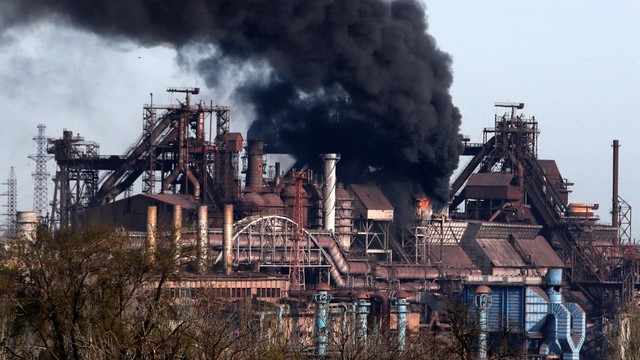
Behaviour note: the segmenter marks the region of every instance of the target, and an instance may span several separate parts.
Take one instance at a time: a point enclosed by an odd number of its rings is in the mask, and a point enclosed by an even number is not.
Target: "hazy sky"
[[[640,2],[621,1],[606,5],[595,1],[541,1],[537,2],[426,0],[429,31],[441,49],[451,55],[454,78],[452,90],[453,100],[463,116],[461,132],[480,143],[483,128],[493,126],[495,110],[493,104],[498,101],[525,102],[524,114],[535,116],[540,125],[539,158],[556,160],[563,176],[575,183],[569,201],[601,204],[599,214],[604,222],[610,222],[612,139],[620,139],[620,195],[632,205],[640,201],[640,189],[634,187],[634,180],[640,176],[633,158],[640,152],[640,144],[634,141],[640,127],[636,118],[635,99],[640,95],[640,23],[636,20],[640,14]],[[153,91],[155,102],[172,102],[164,90],[171,86],[204,86],[204,82],[195,71],[179,65],[174,50],[162,47],[144,48],[130,42],[107,40],[58,25],[39,23],[26,28],[14,29],[0,38],[0,105],[3,110],[3,139],[0,143],[0,181],[5,182],[11,166],[15,166],[18,177],[19,210],[32,210],[33,184],[31,174],[35,164],[26,157],[36,151],[32,138],[37,132],[36,125],[43,122],[47,127],[47,136],[61,137],[64,127],[101,144],[101,154],[121,154],[140,134],[142,127],[142,106],[149,101],[149,93]],[[205,89],[201,98],[232,107],[232,131],[245,131],[250,116],[246,109],[231,103],[226,89]],[[55,172],[51,161],[50,172]]]

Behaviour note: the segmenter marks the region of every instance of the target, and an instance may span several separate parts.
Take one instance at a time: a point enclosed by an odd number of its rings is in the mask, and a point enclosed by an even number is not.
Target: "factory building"
[[[268,163],[269,145],[258,139],[247,139],[229,130],[230,108],[191,102],[198,89],[176,87],[168,91],[183,93],[186,100],[178,105],[144,105],[143,134],[123,155],[98,155],[98,145],[66,130],[61,138],[49,140],[48,152],[54,155],[58,167],[51,223],[58,227],[92,224],[108,225],[128,233],[133,245],[152,255],[158,242],[173,242],[182,275],[181,282],[169,285],[177,300],[205,293],[234,299],[249,298],[273,304],[272,312],[281,320],[296,318],[299,329],[304,329],[318,356],[334,352],[327,339],[345,317],[356,319],[353,325],[357,339],[365,339],[377,323],[396,333],[399,350],[406,348],[407,333],[438,327],[446,328],[444,304],[452,299],[467,305],[470,323],[476,324],[477,357],[485,358],[491,354],[499,333],[506,331],[516,334],[516,346],[533,359],[579,359],[587,334],[587,322],[595,328],[606,309],[617,309],[635,297],[638,263],[634,248],[620,236],[621,223],[602,224],[592,212],[598,205],[569,203],[570,183],[562,176],[555,161],[537,159],[538,121],[518,113],[525,104],[496,104],[507,112],[496,116],[492,127],[485,129],[483,143],[473,144],[463,139],[464,155],[472,157],[451,185],[449,203],[436,208],[427,194],[415,194],[412,220],[398,219],[397,207],[376,183],[346,184],[339,177],[341,153],[318,154],[321,165]],[[142,193],[126,197],[127,189],[141,182]]]

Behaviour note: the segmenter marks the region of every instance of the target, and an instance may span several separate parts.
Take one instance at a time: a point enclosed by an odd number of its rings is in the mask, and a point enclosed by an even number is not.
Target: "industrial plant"
[[[169,285],[175,302],[206,294],[233,301],[245,299],[271,304],[280,321],[291,323],[301,340],[310,344],[310,356],[333,356],[338,350],[330,339],[335,333],[349,331],[359,343],[383,331],[391,333],[400,353],[409,347],[410,335],[440,329],[439,338],[446,342],[451,326],[447,312],[453,302],[467,309],[466,323],[478,330],[472,333],[476,358],[496,358],[494,351],[498,336],[506,331],[514,336],[508,341],[529,359],[580,359],[586,348],[598,343],[614,319],[636,301],[640,251],[630,238],[630,207],[617,195],[618,141],[613,143],[613,210],[611,223],[605,223],[593,213],[600,205],[570,202],[571,185],[552,159],[538,159],[539,125],[536,118],[523,115],[524,103],[496,103],[496,116],[483,133],[483,143],[471,143],[467,137],[460,135],[464,156],[470,159],[452,180],[447,203],[439,204],[429,194],[415,193],[411,203],[394,203],[377,181],[346,183],[341,177],[341,153],[317,154],[317,163],[266,161],[280,149],[262,140],[230,131],[231,109],[196,99],[199,88],[169,88],[170,92],[185,97],[175,105],[148,104],[143,106],[142,135],[121,155],[101,155],[98,143],[66,129],[61,137],[47,139],[46,152],[55,158],[53,205],[45,222],[41,213],[18,213],[16,228],[24,237],[38,222],[54,229],[104,224],[129,237],[132,249],[139,249],[150,262],[160,244],[170,244],[180,271],[180,281]],[[412,209],[408,219],[397,216],[399,208]]]

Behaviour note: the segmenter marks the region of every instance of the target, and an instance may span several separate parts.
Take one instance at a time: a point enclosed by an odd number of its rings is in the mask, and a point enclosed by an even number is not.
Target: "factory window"
[[[169,296],[171,299],[175,299],[179,298],[183,299],[190,298],[195,298],[197,295],[197,289],[185,288],[169,288]]]
[[[230,289],[228,288],[214,288],[213,295],[215,297],[223,297],[227,298],[230,297]]]
[[[258,288],[257,291],[257,296],[260,297],[275,298],[280,297],[280,289],[278,288]]]
[[[231,297],[234,298],[240,298],[249,297],[251,294],[251,289],[249,288],[232,288],[231,291]]]

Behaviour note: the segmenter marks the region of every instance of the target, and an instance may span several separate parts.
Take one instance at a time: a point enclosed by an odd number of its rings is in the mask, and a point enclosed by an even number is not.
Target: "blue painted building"
[[[565,302],[561,295],[562,275],[562,269],[549,269],[545,281],[544,288],[539,286],[517,286],[489,285],[491,302],[487,312],[487,327],[489,334],[488,350],[490,355],[493,343],[491,334],[499,334],[507,332],[513,334],[522,334],[526,343],[512,345],[526,347],[527,353],[531,356],[538,356],[542,359],[548,358],[579,359],[580,350],[584,342],[586,329],[584,312],[577,304]],[[470,304],[470,317],[477,321],[478,310],[473,300],[475,293],[475,288],[467,287],[462,295],[466,303]]]

